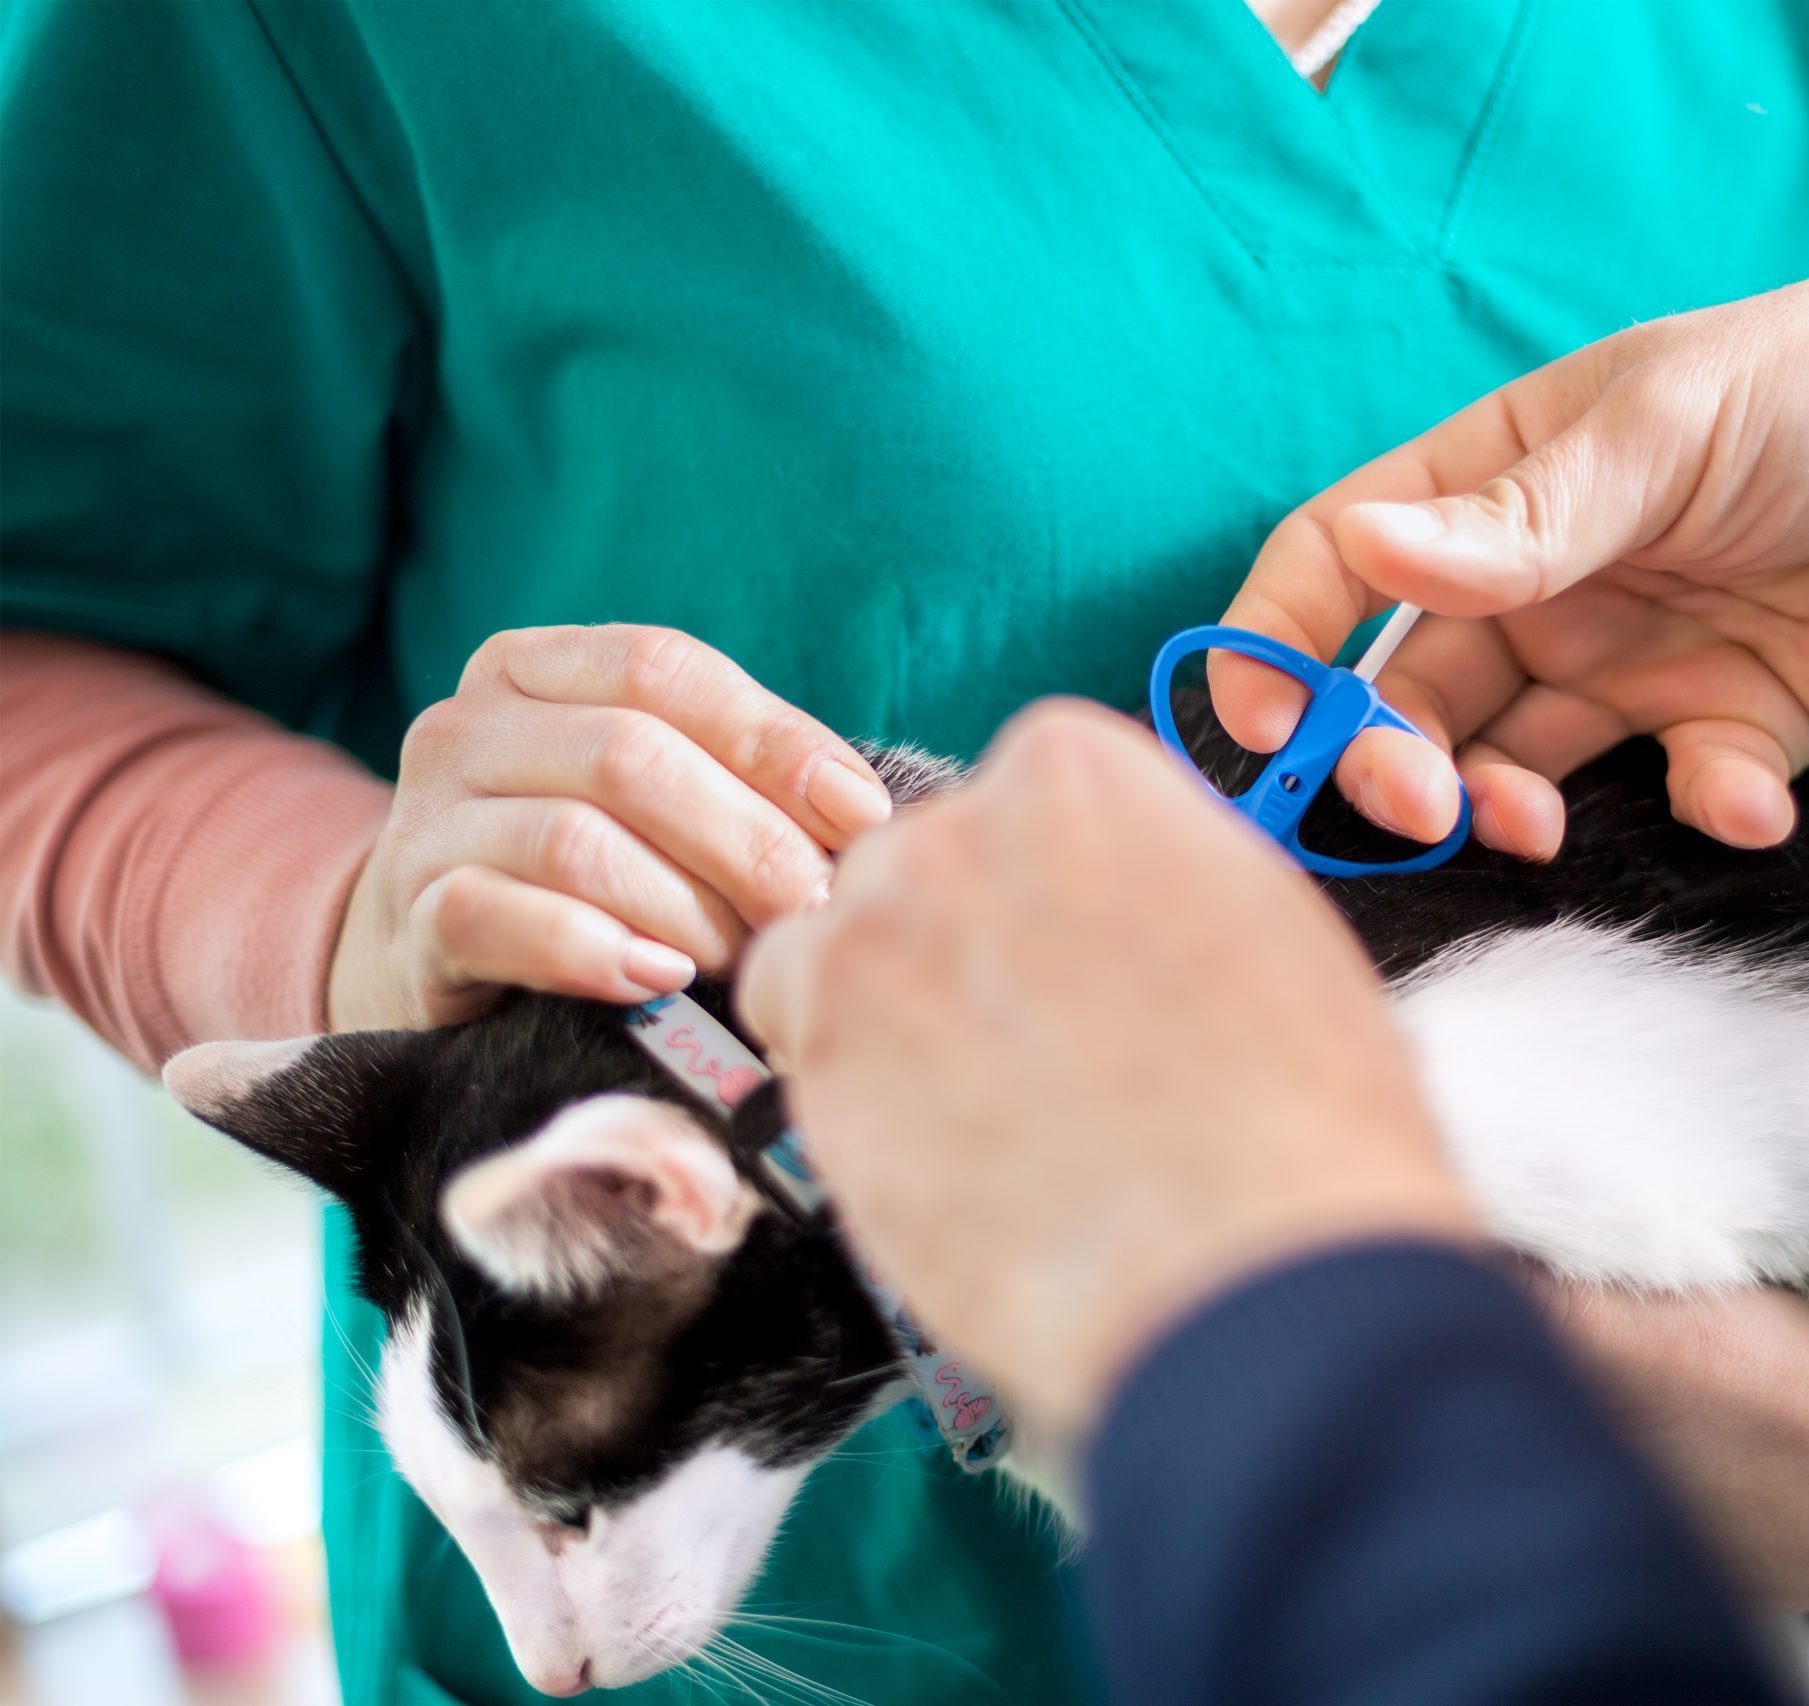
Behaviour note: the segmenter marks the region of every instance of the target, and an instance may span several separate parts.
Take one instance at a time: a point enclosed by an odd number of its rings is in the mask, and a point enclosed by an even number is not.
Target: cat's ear
[[[199,1045],[174,1056],[163,1069],[163,1081],[174,1098],[201,1120],[344,1199],[354,1193],[386,1146],[380,1131],[382,1109],[394,1095],[409,1033],[367,1032],[261,1042],[216,1042]]]
[[[614,1094],[591,1097],[566,1110],[537,1134],[467,1165],[450,1179],[441,1198],[441,1221],[466,1256],[506,1291],[557,1296],[578,1294],[614,1278],[646,1273],[680,1262],[721,1256],[739,1245],[759,1204],[722,1147],[677,1106],[640,1096]]]

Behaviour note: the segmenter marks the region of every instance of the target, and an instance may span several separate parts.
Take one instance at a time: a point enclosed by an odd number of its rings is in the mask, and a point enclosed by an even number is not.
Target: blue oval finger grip
[[[1441,842],[1405,859],[1371,862],[1342,859],[1314,852],[1299,842],[1300,825],[1349,744],[1366,728],[1386,727],[1428,738],[1383,701],[1373,684],[1345,668],[1330,666],[1269,637],[1234,627],[1208,625],[1179,632],[1163,645],[1151,669],[1150,704],[1157,735],[1197,775],[1201,775],[1174,722],[1171,693],[1174,672],[1183,659],[1212,650],[1231,651],[1254,659],[1293,676],[1312,696],[1293,733],[1249,788],[1228,802],[1260,826],[1308,870],[1323,876],[1355,877],[1428,871],[1446,863],[1468,839],[1472,807],[1460,781],[1460,810],[1456,826]]]

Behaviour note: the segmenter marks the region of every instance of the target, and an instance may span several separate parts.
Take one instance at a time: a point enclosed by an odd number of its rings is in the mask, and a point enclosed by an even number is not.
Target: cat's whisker
[[[424,1587],[430,1583],[444,1563],[447,1554],[454,1544],[451,1534],[443,1532],[440,1540],[421,1561],[413,1576],[416,1585]]]
[[[714,1681],[695,1668],[701,1655],[695,1653],[678,1665],[676,1674],[684,1676],[689,1686],[688,1694],[693,1696],[698,1686],[703,1686],[711,1702],[720,1702],[722,1698]]]
[[[879,1375],[873,1370],[830,1379],[820,1383],[821,1389],[826,1390],[851,1385],[873,1382]]]
[[[723,1668],[739,1690],[762,1706],[772,1706],[774,1696],[762,1690],[784,1685],[763,1677],[745,1665],[735,1666],[728,1659],[721,1659]],[[809,1697],[799,1695],[794,1689],[786,1688],[780,1698],[788,1702],[802,1701],[804,1706],[810,1706]],[[761,1687],[754,1686],[757,1680]]]
[[[349,1387],[329,1376],[323,1376],[320,1392],[324,1408],[334,1415],[348,1419],[374,1430],[379,1424],[379,1414],[366,1393]]]
[[[837,1624],[824,1625],[830,1633],[822,1633],[807,1627],[794,1628],[764,1623],[750,1624],[732,1617],[726,1627],[748,1629],[774,1637],[784,1637],[805,1647],[847,1654],[877,1654],[899,1649],[919,1650],[963,1672],[971,1683],[997,1696],[1004,1692],[998,1681],[971,1661],[940,1644],[898,1632],[875,1629],[864,1631],[865,1639],[836,1633]]]
[[[324,1395],[340,1401],[336,1413],[373,1427],[378,1424],[378,1412],[366,1393],[354,1389],[323,1375],[322,1387]]]
[[[694,1661],[686,1661],[679,1671],[685,1678],[689,1686],[688,1698],[695,1698],[695,1689],[700,1686],[704,1689],[709,1700],[719,1706],[723,1698],[718,1686],[714,1680],[691,1668]]]
[[[806,1677],[744,1646],[723,1632],[716,1638],[732,1653],[738,1656],[772,1684],[803,1693],[806,1699],[834,1702],[838,1706],[871,1706],[870,1702],[841,1690]]]
[[[753,1688],[747,1679],[731,1666],[726,1655],[705,1648],[698,1651],[693,1662],[702,1662],[741,1693],[751,1696],[757,1702],[761,1702],[761,1697]]]
[[[873,1464],[907,1471],[919,1475],[931,1473],[927,1467],[915,1464],[910,1460],[921,1457],[920,1449],[911,1446],[868,1452],[856,1452],[836,1451],[835,1456],[837,1462],[860,1464]]]
[[[378,1377],[339,1323],[330,1303],[326,1302],[324,1308],[325,1317],[356,1371],[363,1376],[363,1388],[350,1387],[323,1372],[323,1384],[350,1407],[341,1412],[375,1429],[379,1426],[379,1414],[373,1395],[377,1389]]]
[[[325,1318],[354,1367],[362,1374],[369,1387],[374,1391],[379,1383],[378,1372],[365,1357],[344,1329],[333,1307],[331,1297],[323,1288],[322,1303]]]
[[[817,1640],[824,1644],[858,1648],[863,1646],[906,1645],[932,1653],[967,1671],[986,1686],[997,1689],[999,1685],[981,1669],[949,1648],[903,1632],[803,1615],[738,1611],[727,1620],[727,1627],[747,1626],[766,1629],[773,1633]],[[839,1643],[817,1633],[818,1629],[844,1632],[844,1637]]]
[[[300,1379],[274,1372],[249,1383],[254,1390],[286,1401],[340,1399],[343,1403],[331,1406],[323,1405],[328,1413],[366,1423],[375,1424],[376,1414],[365,1393],[344,1385],[322,1372],[317,1380]]]

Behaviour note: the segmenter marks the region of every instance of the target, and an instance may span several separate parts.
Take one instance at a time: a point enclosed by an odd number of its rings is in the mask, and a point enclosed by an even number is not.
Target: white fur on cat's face
[[[478,1454],[448,1417],[434,1382],[428,1313],[417,1307],[391,1332],[379,1388],[379,1424],[395,1464],[465,1552],[487,1591],[519,1668],[533,1686],[553,1696],[626,1685],[684,1661],[721,1628],[750,1583],[806,1470],[765,1468],[727,1442],[704,1445],[631,1500],[592,1510],[587,1531],[553,1522],[520,1498],[496,1463]],[[630,1184],[646,1197],[640,1212],[673,1245],[704,1259],[721,1255],[739,1243],[756,1203],[726,1156],[681,1111],[640,1098],[607,1094],[575,1103],[531,1138],[485,1157],[454,1176],[442,1199],[442,1216],[461,1249],[506,1292],[556,1299],[576,1296],[628,1259],[618,1242],[619,1186]]]
[[[415,1312],[392,1334],[384,1356],[379,1393],[380,1428],[395,1464],[472,1562],[496,1611],[516,1663],[532,1686],[551,1695],[572,1695],[587,1687],[623,1687],[682,1661],[718,1631],[743,1596],[807,1470],[762,1468],[730,1445],[708,1446],[633,1501],[609,1513],[594,1512],[587,1535],[545,1522],[516,1498],[495,1466],[475,1456],[447,1418],[431,1380],[425,1310]]]

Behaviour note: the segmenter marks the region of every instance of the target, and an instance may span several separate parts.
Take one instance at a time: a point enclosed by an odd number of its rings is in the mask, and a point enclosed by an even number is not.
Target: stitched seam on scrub
[[[1393,236],[1411,259],[1393,262],[1352,262],[1326,256],[1304,256],[1276,262],[1277,270],[1300,272],[1319,270],[1346,271],[1422,271],[1440,264],[1435,248],[1420,240],[1412,225],[1373,166],[1359,129],[1353,125],[1343,103],[1333,101],[1328,89],[1317,92],[1324,116],[1342,140],[1344,157],[1368,191],[1375,207],[1387,217]],[[1361,19],[1338,51],[1346,64],[1363,53],[1359,40],[1376,7]]]
[[[1501,131],[1501,120],[1527,57],[1524,50],[1534,15],[1534,0],[1522,0],[1494,79],[1452,192],[1433,247],[1441,263],[1448,258],[1481,176],[1481,171]]]
[[[1242,231],[1195,170],[1143,90],[1112,51],[1077,0],[1060,0],[1060,7],[1120,91],[1208,209],[1215,216],[1253,265],[1264,269],[1269,264],[1261,250]]]
[[[417,329],[433,327],[437,323],[390,235],[376,215],[330,135],[308,93],[283,52],[259,8],[259,0],[244,0],[245,7],[262,37],[281,76],[289,84],[298,108],[316,137],[322,151],[416,317]]]
[[[1360,135],[1352,126],[1342,108],[1328,107],[1327,116],[1343,140],[1345,158],[1370,193],[1374,205],[1386,215],[1394,237],[1413,259],[1410,263],[1384,263],[1384,265],[1409,265],[1416,270],[1436,263],[1436,254],[1416,236],[1410,224],[1372,167]],[[1297,263],[1283,262],[1290,270],[1309,268],[1319,263],[1311,258]],[[1326,100],[1327,96],[1321,94],[1315,98]]]

